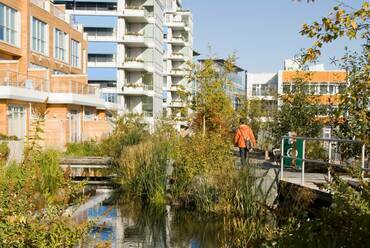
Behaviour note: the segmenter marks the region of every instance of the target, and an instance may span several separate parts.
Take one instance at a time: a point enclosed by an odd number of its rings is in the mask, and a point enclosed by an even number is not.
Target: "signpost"
[[[284,138],[283,141],[283,146],[284,150],[282,155],[287,157],[283,157],[283,164],[285,168],[289,168],[293,167],[294,168],[300,169],[302,168],[303,160],[304,144],[303,139],[297,138],[295,138],[296,135],[289,133],[290,138]]]

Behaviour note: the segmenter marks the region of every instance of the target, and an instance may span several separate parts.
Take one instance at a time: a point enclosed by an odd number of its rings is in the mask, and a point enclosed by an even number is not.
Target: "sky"
[[[291,0],[183,0],[184,8],[191,10],[193,14],[194,28],[194,49],[201,53],[203,57],[210,55],[221,57],[226,57],[235,51],[238,58],[237,64],[249,72],[275,72],[283,68],[284,59],[292,58],[303,48],[308,48],[313,41],[298,34],[303,24],[319,20],[323,17],[328,15],[336,4],[336,0],[317,0],[313,3],[309,3],[305,0],[300,2]],[[330,58],[342,56],[345,45],[355,49],[359,49],[359,43],[346,40],[339,40],[323,49],[323,55],[320,59],[320,63],[324,63],[327,69],[334,69],[337,67],[330,63]],[[360,5],[362,1],[358,0],[343,0],[354,7]]]

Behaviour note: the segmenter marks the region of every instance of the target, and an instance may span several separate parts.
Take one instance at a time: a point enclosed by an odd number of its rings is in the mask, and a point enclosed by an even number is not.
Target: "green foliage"
[[[321,107],[317,103],[314,98],[309,95],[306,91],[304,83],[305,78],[296,78],[294,81],[295,89],[291,92],[281,97],[282,99],[282,104],[276,115],[273,126],[273,134],[277,142],[280,140],[282,136],[287,135],[287,133],[291,131],[296,132],[298,136],[317,137],[322,129],[323,125],[321,121],[317,117],[321,111]]]
[[[41,110],[37,108],[34,113],[36,117],[33,121],[32,134],[29,136],[23,163],[18,165],[14,163],[0,169],[0,246],[5,248],[10,247],[75,247],[81,240],[86,233],[87,227],[85,223],[79,224],[75,223],[71,218],[63,215],[66,206],[78,200],[78,196],[82,189],[83,185],[74,184],[66,178],[59,164],[59,152],[49,150],[43,151],[39,142],[40,142],[43,131],[42,127],[45,119],[46,112],[45,105],[40,105]]]
[[[5,163],[6,162],[10,151],[8,146],[7,142],[4,142],[0,143],[0,165],[1,167],[1,163]]]
[[[115,128],[113,132],[110,137],[102,142],[101,147],[101,151],[103,151],[105,155],[109,156],[116,160],[119,160],[123,151],[125,147],[132,145],[139,144],[149,134],[143,121],[141,117],[137,115],[129,115],[118,118],[115,124]]]
[[[233,117],[233,108],[231,100],[225,93],[225,88],[230,82],[228,78],[229,74],[235,71],[234,61],[236,57],[232,56],[228,59],[227,59],[223,68],[218,69],[212,59],[208,59],[203,62],[201,66],[198,66],[191,64],[192,73],[189,78],[190,81],[195,81],[198,85],[193,108],[195,112],[195,116],[193,122],[195,128],[204,132],[209,131],[223,132],[230,129]]]
[[[222,186],[227,185],[228,179],[233,175],[234,167],[234,159],[230,149],[230,141],[219,135],[214,134],[204,137],[199,134],[189,138],[180,140],[175,148],[174,157],[174,170],[173,174],[174,182],[172,186],[172,193],[174,198],[183,203],[193,203],[198,210],[203,211],[216,211],[218,199],[223,190]]]
[[[368,182],[360,180],[357,188],[350,187],[347,182],[341,179],[333,172],[333,182],[325,187],[332,193],[333,201],[331,207],[323,209],[317,218],[311,220],[307,218],[299,221],[293,228],[287,230],[282,237],[279,238],[277,247],[298,247],[304,245],[310,247],[363,247],[363,245],[370,242],[370,238],[368,234],[370,231],[370,188]]]
[[[0,247],[7,247],[72,247],[81,240],[86,231],[86,224],[77,225],[69,217],[63,216],[65,204],[72,203],[81,188],[72,185],[69,181],[64,178],[63,173],[57,161],[58,156],[55,151],[46,151],[33,156],[32,162],[22,165],[12,164],[6,167],[0,168],[0,198],[2,199],[0,203]]]
[[[360,8],[346,8],[345,4],[334,7],[334,12],[319,22],[315,22],[311,25],[304,25],[302,34],[315,39],[313,47],[309,48],[303,56],[305,62],[316,60],[321,53],[322,46],[326,43],[330,43],[341,37],[346,37],[350,39],[358,39],[363,45],[362,55],[348,53],[339,60],[341,67],[347,71],[349,85],[341,95],[338,110],[332,118],[331,124],[335,129],[335,134],[341,138],[360,140],[369,148],[369,73],[369,32],[368,28],[369,12],[369,3],[365,0]],[[355,178],[357,183],[353,186],[349,185],[347,181],[341,179],[335,171],[331,170],[333,180],[324,187],[332,194],[333,204],[320,212],[318,217],[312,220],[305,218],[294,217],[296,224],[288,227],[276,241],[276,247],[298,247],[302,246],[315,247],[365,247],[370,241],[370,190],[368,182],[364,181],[361,175],[360,164],[356,163],[345,172]],[[354,157],[359,153],[354,149],[345,149],[341,146],[341,155]]]
[[[333,42],[339,38],[343,38],[363,40],[364,44],[368,44],[369,38],[369,3],[364,0],[361,7],[357,9],[348,7],[347,5],[343,4],[338,5],[333,8],[333,12],[328,16],[323,18],[318,22],[314,22],[312,25],[304,24],[302,29],[301,34],[310,38],[314,38],[315,40],[313,47],[307,49],[303,57],[304,62],[309,62],[317,59],[321,54],[321,50],[324,44]]]
[[[67,144],[67,149],[65,153],[66,156],[75,157],[94,156],[104,156],[107,151],[102,150],[102,145],[96,141],[91,140],[93,141],[85,141],[81,143],[71,143]]]
[[[145,139],[136,145],[136,138],[134,143],[123,143],[121,157],[115,171],[117,173],[122,189],[135,198],[156,205],[161,205],[166,203],[165,194],[166,194],[167,172],[167,167],[171,152],[171,147],[173,144],[171,141],[171,129],[165,128],[164,127],[158,129],[155,134],[151,135],[147,134]],[[138,130],[133,125],[131,130],[126,130],[127,137],[136,137]]]
[[[18,137],[14,136],[10,136],[3,134],[0,133],[0,140],[9,140],[14,141],[18,140]]]
[[[341,59],[342,63],[341,67],[346,69],[348,72],[348,79],[350,83],[341,95],[338,110],[336,111],[333,125],[336,126],[336,135],[341,138],[348,139],[354,138],[362,142],[366,145],[368,150],[370,149],[370,113],[369,109],[370,99],[370,90],[369,75],[370,71],[369,60],[369,47],[365,47],[361,55],[354,53],[348,53]],[[351,155],[357,152],[354,150]]]

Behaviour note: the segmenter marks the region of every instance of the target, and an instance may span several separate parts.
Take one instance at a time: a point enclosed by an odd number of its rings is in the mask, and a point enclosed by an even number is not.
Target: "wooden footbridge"
[[[111,184],[111,180],[113,176],[111,169],[113,163],[111,158],[107,157],[81,157],[77,158],[65,158],[61,159],[60,164],[66,174],[68,174],[73,181],[79,181],[86,180],[89,185],[106,185]]]

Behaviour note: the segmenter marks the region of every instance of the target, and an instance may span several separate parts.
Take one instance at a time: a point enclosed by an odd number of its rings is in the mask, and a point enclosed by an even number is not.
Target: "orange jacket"
[[[253,146],[256,146],[256,141],[252,130],[248,125],[242,124],[237,130],[235,135],[234,142],[236,147],[242,148],[246,148],[246,144],[245,143],[244,138],[251,140]]]

